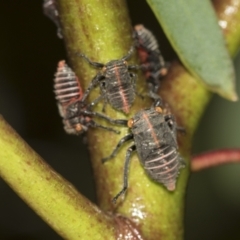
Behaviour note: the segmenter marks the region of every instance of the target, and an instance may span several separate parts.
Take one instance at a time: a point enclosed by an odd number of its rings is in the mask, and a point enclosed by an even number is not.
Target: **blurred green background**
[[[66,58],[63,41],[57,38],[57,30],[55,26],[42,12],[42,1],[21,0],[0,1],[0,28],[1,32],[0,45],[0,112],[4,117],[30,145],[57,171],[76,186],[79,191],[92,200],[96,201],[94,190],[94,182],[90,163],[88,159],[87,145],[83,143],[83,138],[65,134],[59,114],[57,109],[53,91],[53,76],[58,61]],[[240,240],[240,165],[233,164],[215,168],[192,174],[189,183],[186,200],[186,215],[185,222],[186,240]],[[240,103],[229,102],[215,95],[206,111],[194,140],[193,154],[213,149],[240,146]],[[53,239],[61,239],[0,179],[0,239]],[[128,0],[129,9],[133,24],[142,23],[148,28],[153,31],[159,40],[162,51],[168,62],[177,57],[170,46],[151,11],[144,0]],[[238,79],[240,79],[240,54],[234,61]],[[240,97],[240,87],[238,83],[238,93]],[[85,155],[86,161],[78,160],[84,158]]]

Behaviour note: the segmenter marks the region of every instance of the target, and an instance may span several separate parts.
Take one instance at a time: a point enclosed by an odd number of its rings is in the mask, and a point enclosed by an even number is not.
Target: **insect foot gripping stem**
[[[149,91],[153,92],[154,93],[158,92],[159,86],[160,88],[161,81],[163,78],[168,72],[169,64],[165,62],[165,61],[162,55],[156,38],[152,33],[151,31],[150,31],[142,25],[138,24],[138,25],[134,26],[133,38],[135,39],[135,42],[138,54],[141,64],[141,68],[144,74],[147,81],[149,87]]]
[[[96,68],[102,68],[93,79],[90,84],[86,91],[87,93],[93,89],[97,85],[99,85],[102,97],[99,98],[99,100],[104,100],[104,102],[108,103],[114,108],[125,113],[129,113],[131,107],[135,99],[136,89],[136,75],[129,70],[137,70],[141,67],[133,65],[128,65],[127,59],[129,59],[134,51],[134,47],[131,48],[127,55],[120,59],[116,60],[111,60],[105,64],[91,61],[86,55],[79,53],[77,55],[84,58],[89,64]]]
[[[186,166],[178,151],[176,132],[176,123],[174,117],[169,114],[166,117],[163,110],[161,107],[161,99],[155,101],[152,107],[138,112],[127,122],[127,125],[131,131],[131,133],[122,138],[114,149],[111,155],[101,160],[105,162],[115,157],[120,147],[127,141],[132,141],[133,145],[127,150],[124,167],[123,182],[123,188],[113,199],[114,204],[119,197],[127,191],[128,183],[128,171],[130,163],[131,155],[136,149],[140,161],[148,176],[159,183],[163,184],[170,192],[176,189],[176,182],[180,169]]]
[[[92,118],[96,116],[114,124],[114,120],[103,114],[100,114],[89,110],[89,104],[82,100],[84,95],[78,79],[75,73],[67,65],[64,61],[59,61],[57,71],[54,80],[54,90],[56,97],[60,115],[62,116],[65,131],[70,134],[80,135],[82,133],[87,131],[89,127],[96,127],[100,128],[117,133],[121,133],[120,132],[112,128],[101,125],[95,122]]]

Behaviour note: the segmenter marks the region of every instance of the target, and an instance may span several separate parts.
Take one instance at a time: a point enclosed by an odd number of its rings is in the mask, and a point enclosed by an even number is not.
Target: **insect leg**
[[[105,112],[106,107],[107,103],[107,101],[105,97],[104,102],[102,109],[102,112]]]
[[[124,194],[128,187],[128,178],[129,170],[131,155],[133,152],[134,151],[136,150],[136,146],[134,145],[132,145],[132,146],[128,148],[126,155],[126,157],[124,167],[123,185],[123,187],[122,189],[112,200],[113,203],[116,203],[117,199],[123,194]]]
[[[127,141],[133,138],[133,134],[131,133],[127,135],[122,138],[117,145],[110,156],[107,157],[102,159],[102,163],[104,163],[114,157],[115,157],[116,154],[120,147]]]
[[[94,100],[94,101],[88,104],[88,108],[90,108],[91,109],[94,105],[95,107],[95,103],[96,104],[102,100],[102,99],[106,96],[102,95],[98,97]]]
[[[95,87],[96,87],[97,83],[98,85],[100,80],[101,80],[102,76],[99,72],[93,79],[90,83],[88,87],[85,91],[81,100],[84,101],[85,101],[89,94],[91,90]]]
[[[180,132],[182,134],[186,134],[186,131],[184,127],[176,126],[176,130]]]
[[[118,134],[121,132],[112,128],[101,125],[93,121],[91,121],[90,126],[92,127],[96,127],[104,129],[109,131],[116,132],[114,133]]]
[[[113,119],[109,117],[104,114],[98,113],[99,112],[94,112],[94,115],[104,119],[112,123],[113,124],[115,124],[127,126],[127,124],[128,120],[122,119]]]
[[[143,100],[144,100],[144,95],[143,95],[135,90],[135,94]]]
[[[154,94],[151,90],[149,93],[149,96],[155,100],[154,105],[153,103],[154,107],[162,107],[163,106],[161,97],[155,93]]]
[[[57,33],[58,37],[62,39],[63,38],[61,28],[60,29],[59,13],[56,6],[56,0],[44,0],[43,7],[43,13],[53,21],[57,27]]]
[[[104,67],[104,64],[98,62],[94,62],[90,60],[87,56],[81,53],[77,52],[76,55],[83,58],[91,65],[95,67],[100,68]]]
[[[136,46],[131,46],[131,47],[127,55],[122,58],[121,60],[128,60],[126,59],[130,58],[134,51],[135,47]]]
[[[113,119],[104,114],[96,112],[85,110],[81,112],[85,115],[94,116],[96,116],[102,118],[108,121],[113,124],[123,125],[127,126],[127,124],[128,120],[122,119]]]
[[[137,70],[142,69],[142,67],[138,65],[128,65],[128,70]]]

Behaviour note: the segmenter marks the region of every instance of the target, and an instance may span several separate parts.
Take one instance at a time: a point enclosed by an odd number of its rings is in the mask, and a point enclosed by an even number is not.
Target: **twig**
[[[191,161],[191,169],[193,172],[212,167],[217,166],[224,164],[240,162],[240,149],[219,149],[221,150],[216,150],[200,154],[193,157]]]

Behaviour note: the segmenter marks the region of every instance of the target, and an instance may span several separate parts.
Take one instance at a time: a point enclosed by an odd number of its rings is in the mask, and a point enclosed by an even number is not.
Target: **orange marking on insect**
[[[143,116],[147,123],[151,131],[152,138],[153,138],[156,145],[158,145],[159,148],[160,146],[160,145],[154,130],[151,123],[150,122],[148,116],[144,113],[143,112]]]
[[[58,62],[58,68],[60,69],[64,67],[65,65],[65,60],[62,60]]]
[[[132,128],[134,121],[132,118],[128,120],[127,125],[129,128]]]
[[[167,75],[168,71],[168,68],[165,67],[160,70],[160,75],[163,76]]]
[[[123,103],[123,109],[125,113],[128,113],[129,112],[129,108],[128,104],[126,100],[126,98],[123,92],[123,90],[121,84],[121,80],[119,72],[117,67],[115,65],[114,68],[118,82],[120,90],[119,92],[121,96]]]
[[[173,181],[167,184],[165,184],[166,188],[170,191],[174,191],[176,187],[176,181]]]
[[[75,124],[75,129],[77,132],[81,132],[83,128],[82,127],[80,123],[76,125]]]
[[[155,107],[155,111],[159,113],[163,113],[163,109],[160,107]]]

